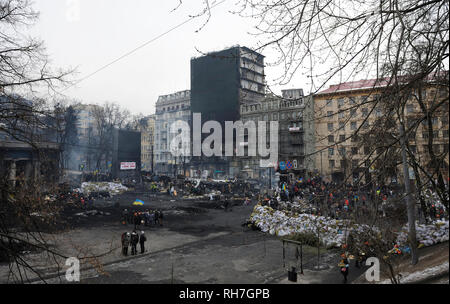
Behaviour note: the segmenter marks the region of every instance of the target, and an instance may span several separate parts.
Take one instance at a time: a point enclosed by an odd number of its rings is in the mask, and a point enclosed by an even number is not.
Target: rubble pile
[[[417,240],[421,245],[418,247],[426,247],[441,243],[449,240],[449,221],[439,220],[428,225],[420,224],[416,223],[416,232]],[[397,240],[398,245],[408,245],[408,232],[409,230],[407,226],[405,226],[400,233]]]
[[[339,247],[343,245],[349,232],[361,233],[368,228],[366,225],[351,224],[347,221],[318,216],[307,214],[301,214],[285,211],[279,211],[267,206],[257,205],[250,217],[249,222],[251,222],[263,232],[279,236],[285,236],[297,233],[311,233],[315,234],[320,233],[320,238],[323,244],[328,247]],[[417,234],[417,240],[421,243],[420,247],[425,247],[444,242],[449,240],[449,221],[438,220],[428,225],[421,225],[417,224],[416,228]],[[408,241],[408,229],[406,225],[400,232],[397,239],[397,244],[401,246],[407,245]]]
[[[107,192],[112,196],[116,195],[121,194],[128,190],[128,188],[119,183],[109,182],[83,182],[81,186],[82,187],[74,190],[77,192],[82,193],[86,195],[91,193],[94,192]]]
[[[317,234],[319,231],[321,242],[328,247],[338,247],[344,243],[346,234],[352,227],[348,227],[348,222],[333,219],[320,216],[315,216],[308,214],[300,214],[294,213],[290,215],[285,211],[276,211],[270,207],[266,206],[257,205],[254,210],[250,218],[250,222],[252,222],[262,231],[272,235],[283,236],[291,235],[295,233],[310,233]]]
[[[83,217],[96,216],[108,216],[112,215],[110,213],[96,210],[92,210],[88,211],[75,214],[75,216]]]

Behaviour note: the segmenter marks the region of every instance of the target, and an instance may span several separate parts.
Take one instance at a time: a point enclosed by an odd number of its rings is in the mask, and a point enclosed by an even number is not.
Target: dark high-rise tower
[[[236,121],[240,119],[240,105],[247,103],[253,103],[264,98],[265,92],[264,56],[245,47],[236,46],[231,48],[205,55],[191,60],[191,107],[192,113],[202,113],[202,123],[210,120],[219,121],[223,130],[222,139],[225,140],[225,121]],[[225,157],[202,158],[194,158],[192,165],[200,171],[208,170],[208,175],[215,177],[237,175],[230,167],[230,159]],[[226,145],[221,145],[224,152]]]

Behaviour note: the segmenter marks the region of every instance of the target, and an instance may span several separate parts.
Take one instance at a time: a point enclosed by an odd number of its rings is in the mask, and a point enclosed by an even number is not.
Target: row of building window
[[[242,120],[246,121],[251,120],[256,121],[263,120],[261,121],[278,120],[279,117],[281,120],[288,119],[300,119],[303,117],[303,113],[304,112],[301,111],[297,112],[292,112],[277,114],[279,113],[270,114],[266,114],[261,116],[247,117],[248,118]]]
[[[256,111],[260,111],[273,110],[286,108],[298,106],[303,106],[304,104],[303,99],[295,99],[297,100],[274,102],[265,102],[261,104],[249,105],[242,106],[241,111],[242,113],[246,113]]]
[[[169,111],[182,110],[189,108],[190,107],[184,104],[183,103],[180,107],[180,105],[168,107],[167,108],[163,107],[162,111],[160,108],[157,112],[158,113],[166,112],[166,110]]]
[[[433,145],[433,151],[436,153],[448,153],[449,151],[448,145],[442,145],[437,144]],[[347,152],[347,150],[345,147],[341,147],[337,149],[339,155],[341,156],[345,156]],[[358,155],[360,150],[360,148],[356,147],[351,147],[351,155]],[[417,152],[417,148],[415,145],[411,145],[410,144],[409,149],[411,153],[416,154]],[[363,150],[364,151],[364,155],[370,155],[373,151],[368,147],[364,147]],[[335,155],[335,148],[330,148],[329,147],[328,152],[329,157],[331,157]],[[376,148],[376,153],[379,154],[383,153],[385,151],[383,148],[379,147],[380,148]],[[422,151],[424,152],[428,152],[428,148],[427,144],[422,146]]]
[[[330,99],[326,100],[326,105],[330,107],[333,105],[333,101],[337,102],[338,107],[343,107],[347,101],[349,105],[354,105],[358,104],[363,103],[369,100],[369,95],[364,95],[362,96],[355,96],[346,98]],[[448,95],[448,89],[442,88],[437,90],[432,89],[427,92],[427,90],[422,90],[422,98],[426,98],[428,96],[442,98],[446,98]],[[380,99],[382,95],[378,94],[373,94],[375,95],[371,95],[372,100]],[[419,93],[415,92],[410,97],[417,97]],[[413,111],[414,107],[413,105],[406,105],[409,106],[410,111]]]

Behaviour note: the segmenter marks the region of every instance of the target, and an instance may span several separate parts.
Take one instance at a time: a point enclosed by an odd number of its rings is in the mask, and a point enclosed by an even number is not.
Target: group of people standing
[[[142,255],[145,251],[145,243],[147,240],[146,236],[144,231],[142,231],[138,234],[134,229],[133,232],[125,232],[123,233],[121,238],[122,246],[122,254],[125,256],[129,255],[128,254],[128,249],[131,245],[131,255],[137,255],[137,245],[140,244],[141,253]]]
[[[129,212],[127,208],[122,211],[122,224],[124,225],[129,224],[133,224],[135,230],[139,230],[141,225],[148,227],[149,226],[155,225],[163,226],[163,221],[164,215],[162,210],[156,210],[152,211],[147,209],[147,210],[143,212],[133,211]]]

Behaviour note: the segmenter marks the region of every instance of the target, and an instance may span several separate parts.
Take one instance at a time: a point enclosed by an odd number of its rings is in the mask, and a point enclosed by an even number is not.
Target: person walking
[[[160,219],[158,210],[155,210],[154,215],[154,222],[155,226],[158,224],[160,224]]]
[[[141,254],[143,254],[145,251],[145,243],[147,240],[147,239],[145,235],[144,231],[141,231],[141,233],[139,239],[140,246],[141,250]]]
[[[125,256],[129,255],[128,254],[128,249],[130,242],[131,236],[129,232],[124,232],[122,235],[121,239],[122,243],[122,254]]]
[[[159,221],[161,228],[163,225],[163,218],[164,216],[162,210],[159,210]]]
[[[125,225],[127,224],[128,220],[128,215],[129,217],[128,210],[126,209],[124,209],[122,213],[122,224]]]
[[[342,254],[341,256],[342,258],[338,266],[340,267],[340,271],[344,278],[344,284],[347,283],[347,279],[349,271],[349,262],[345,254]]]
[[[132,255],[136,255],[137,253],[137,245],[139,241],[139,237],[136,231],[134,230],[131,234],[131,253]]]

